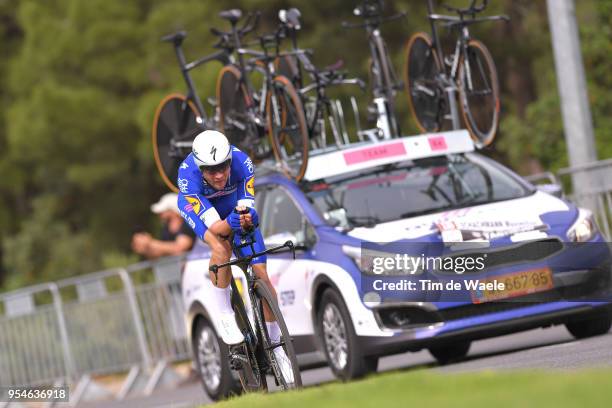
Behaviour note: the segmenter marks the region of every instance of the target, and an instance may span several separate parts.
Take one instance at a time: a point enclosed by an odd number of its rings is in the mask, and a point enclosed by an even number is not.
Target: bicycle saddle
[[[226,10],[222,11],[219,13],[219,17],[230,21],[231,24],[235,24],[238,20],[239,21],[242,16],[242,14],[241,10],[237,9],[229,9],[231,10]]]
[[[341,58],[334,63],[324,68],[323,71],[336,71],[342,68],[344,64],[344,62]]]
[[[291,8],[288,10],[283,9],[279,11],[279,17],[280,21],[290,28],[297,30],[301,29],[301,25],[299,19],[301,15],[300,11],[296,8]]]
[[[180,31],[175,33],[164,36],[163,36],[161,40],[167,42],[179,43],[179,44],[185,39],[187,35],[186,31]]]
[[[364,0],[362,4],[356,7],[353,12],[355,16],[361,16],[365,18],[377,17],[381,14],[384,7],[384,3],[383,0]]]
[[[459,8],[446,4],[442,4],[441,6],[446,9],[457,13],[461,15],[478,13],[484,10],[488,4],[488,0],[483,0],[479,6],[476,5],[477,1],[476,0],[472,0],[468,8]]]

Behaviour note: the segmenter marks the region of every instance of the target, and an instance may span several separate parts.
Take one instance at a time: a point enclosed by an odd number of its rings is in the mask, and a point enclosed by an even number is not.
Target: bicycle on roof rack
[[[468,130],[477,147],[482,147],[491,144],[498,130],[500,111],[500,93],[497,73],[492,56],[484,44],[470,35],[469,26],[480,22],[500,20],[509,21],[509,17],[504,15],[481,17],[475,16],[486,8],[489,0],[484,0],[477,6],[477,0],[470,0],[470,5],[466,8],[458,8],[443,4],[443,7],[458,14],[457,16],[433,14],[433,0],[427,0],[428,12],[432,35],[422,32],[415,33],[409,40],[406,48],[404,78],[410,109],[419,129],[423,132],[434,132],[444,129],[444,120],[450,120],[454,129],[460,128],[459,117],[455,98],[458,91],[462,116]],[[449,55],[444,55],[436,25],[439,21],[456,33],[456,41],[453,53]]]
[[[353,24],[345,22],[341,23],[343,28],[366,28],[370,53],[370,77],[373,96],[373,106],[368,108],[369,113],[373,113],[376,118],[376,128],[360,131],[368,136],[372,135],[378,139],[388,139],[400,136],[400,128],[395,115],[395,97],[396,91],[402,89],[402,83],[398,80],[389,56],[386,44],[380,32],[380,26],[384,23],[404,18],[407,13],[403,12],[390,16],[383,16],[384,1],[380,0],[363,0],[363,2],[353,10],[353,14],[363,18],[365,22]]]
[[[279,39],[277,34],[259,36],[258,42],[264,52],[244,48],[241,40],[242,34],[235,26],[243,14],[239,10],[235,9],[222,12],[220,16],[231,23],[231,32],[225,34],[229,36],[237,55],[236,61],[223,67],[219,73],[216,87],[219,110],[219,128],[222,129],[232,144],[248,151],[255,160],[265,159],[273,153],[280,168],[287,176],[299,181],[305,173],[308,159],[308,136],[302,103],[290,79],[275,73],[274,60],[280,55],[285,55],[279,52]],[[248,75],[254,71],[258,71],[264,75],[263,85],[259,91],[255,90]],[[272,149],[266,143],[266,133],[274,149],[273,139],[284,140],[284,150]]]
[[[237,324],[244,336],[245,341],[230,348],[229,353],[230,367],[238,372],[243,391],[267,391],[268,387],[265,375],[270,374],[274,377],[276,384],[284,390],[301,388],[302,381],[292,341],[276,299],[266,284],[255,275],[250,264],[251,259],[267,254],[291,251],[295,259],[296,247],[292,241],[287,241],[282,245],[273,247],[257,253],[253,248],[255,237],[252,230],[241,234],[238,245],[232,237],[231,242],[236,259],[217,265],[210,265],[209,270],[216,275],[220,268],[237,265],[245,275],[247,283],[244,295],[251,306],[247,309],[234,279],[230,279],[231,289],[231,303],[235,312]],[[280,341],[276,344],[270,339],[264,319],[264,303],[267,303],[281,331]],[[291,376],[281,370],[274,349],[282,347],[290,363],[292,372]],[[250,247],[251,255],[241,255],[241,248]],[[197,362],[204,365],[207,361]],[[196,358],[200,359],[199,351]],[[248,311],[252,314],[250,319]]]
[[[279,38],[291,38],[292,50],[294,54],[280,56],[275,61],[277,72],[290,79],[295,86],[303,102],[311,149],[325,149],[328,145],[328,134],[332,137],[331,143],[337,147],[350,143],[345,121],[345,116],[340,100],[331,98],[325,93],[328,87],[340,85],[357,85],[363,90],[365,86],[364,82],[357,78],[347,78],[346,73],[341,70],[344,61],[340,60],[320,70],[311,62],[312,50],[300,49],[297,44],[297,33],[301,28],[300,18],[302,13],[296,8],[291,9],[279,11]],[[355,98],[351,96],[351,102],[359,135],[362,141],[362,136],[359,132],[359,121]],[[274,140],[272,141],[282,149],[282,140]]]
[[[231,45],[226,37],[221,37],[219,42],[213,46],[220,50],[192,62],[187,62],[182,47],[183,42],[188,34],[184,30],[162,37],[162,41],[171,43],[174,48],[178,64],[187,87],[187,94],[171,93],[164,97],[157,108],[154,117],[152,132],[152,142],[155,164],[164,182],[172,191],[179,192],[176,183],[178,172],[178,166],[191,151],[193,140],[198,133],[203,130],[216,128],[216,118],[214,112],[212,116],[207,115],[190,74],[191,70],[201,65],[215,60],[225,65],[230,64],[233,60]],[[208,100],[215,111],[216,105],[214,101]],[[243,31],[251,31],[252,27],[244,26]]]

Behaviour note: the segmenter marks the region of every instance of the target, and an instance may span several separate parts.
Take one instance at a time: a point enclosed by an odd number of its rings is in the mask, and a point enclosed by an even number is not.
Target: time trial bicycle
[[[243,390],[247,392],[256,391],[268,391],[266,375],[270,374],[274,377],[276,384],[284,390],[301,388],[302,381],[292,340],[276,299],[267,284],[256,276],[250,264],[253,258],[267,254],[290,251],[295,259],[296,247],[292,241],[287,241],[282,245],[270,248],[260,252],[254,250],[255,237],[252,229],[239,235],[239,242],[231,238],[235,259],[222,264],[210,265],[209,270],[216,275],[219,269],[236,265],[241,269],[246,278],[245,298],[249,304],[248,310],[233,278],[230,280],[231,288],[231,302],[235,313],[238,326],[244,336],[245,341],[237,345],[230,347],[228,356],[231,368],[237,371]],[[280,342],[274,342],[270,339],[264,319],[264,304],[267,304],[281,331]],[[274,350],[281,347],[290,362],[292,376],[282,372]],[[250,248],[251,255],[242,255],[242,248]],[[236,209],[240,214],[245,212]]]

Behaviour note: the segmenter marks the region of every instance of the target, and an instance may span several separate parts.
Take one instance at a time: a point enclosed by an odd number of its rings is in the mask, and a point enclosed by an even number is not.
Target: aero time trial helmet
[[[231,160],[232,156],[232,149],[225,135],[219,131],[211,130],[205,130],[196,136],[193,142],[192,149],[195,163],[200,167],[210,167],[217,166]]]

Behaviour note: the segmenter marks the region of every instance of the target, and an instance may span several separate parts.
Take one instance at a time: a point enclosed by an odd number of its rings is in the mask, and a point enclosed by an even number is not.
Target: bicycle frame
[[[378,7],[373,11],[363,11],[359,7],[355,9],[354,15],[363,15],[365,19],[365,23],[357,24],[342,23],[345,28],[353,28],[362,27],[366,29],[372,62],[373,80],[372,89],[374,98],[374,102],[377,113],[377,127],[382,135],[382,139],[389,139],[400,134],[400,129],[397,121],[395,117],[395,90],[400,84],[397,83],[397,77],[395,73],[387,51],[386,45],[380,33],[379,26],[384,22],[392,21],[404,17],[406,13],[403,12],[394,16],[388,17],[382,17],[380,13],[382,9],[382,2],[378,2]]]
[[[448,96],[451,113],[451,118],[454,129],[458,129],[460,126],[455,98],[455,95],[458,90],[458,80],[459,62],[463,60],[466,80],[466,89],[473,90],[472,73],[468,56],[468,45],[472,37],[471,37],[468,26],[479,22],[499,20],[508,20],[508,16],[491,16],[476,18],[475,15],[486,7],[487,0],[485,0],[481,6],[475,7],[476,0],[472,0],[468,9],[461,10],[455,9],[459,14],[459,16],[452,16],[437,14],[434,13],[433,0],[427,0],[428,18],[430,22],[432,37],[433,47],[441,66],[442,81],[441,85]],[[440,21],[444,22],[452,29],[457,30],[457,38],[452,56],[451,64],[447,64],[438,32],[436,23]],[[468,19],[463,18],[465,14],[473,16]]]
[[[326,96],[326,86],[323,86],[319,77],[314,73],[309,73],[314,82],[306,86],[297,90],[303,98],[314,89],[317,95],[309,97],[309,104],[304,104],[305,109],[309,106],[314,105],[314,111],[306,116],[306,122],[308,133],[311,137],[316,134],[316,130],[319,125],[320,129],[320,138],[322,142],[322,148],[326,144],[325,121],[325,114],[330,118],[330,124],[337,144],[340,144],[339,134],[339,130],[331,117],[333,109],[331,100]],[[294,52],[300,61],[298,65],[298,70],[303,65],[313,72],[317,72],[314,67],[306,55],[306,52],[297,48],[297,44],[294,44]]]
[[[382,129],[383,139],[389,139],[394,136],[399,136],[399,127],[395,118],[395,97],[396,77],[391,63],[388,56],[386,46],[378,28],[371,30],[369,27],[370,51],[372,56],[373,68],[379,75],[375,75],[377,84],[374,84],[373,91],[374,100],[378,113],[379,120],[377,122],[377,126]]]
[[[256,375],[252,369],[250,374],[258,376],[267,370],[266,359],[262,354],[264,350],[261,346],[265,344],[264,339],[261,337],[262,327],[265,331],[265,320],[263,314],[263,304],[256,294],[255,285],[259,280],[255,275],[250,264],[253,258],[266,254],[278,253],[287,249],[291,250],[294,260],[296,247],[292,241],[287,241],[282,245],[267,249],[257,253],[254,249],[255,240],[253,231],[241,236],[241,244],[237,246],[231,236],[232,249],[238,258],[222,264],[209,266],[209,270],[215,274],[215,281],[219,268],[235,265],[242,270],[245,275],[247,282],[246,288],[251,306],[252,314],[252,322],[247,313],[246,307],[234,280],[230,278],[235,307],[240,308],[236,315],[246,316],[246,321],[243,322],[247,331],[244,344],[247,348],[251,347],[255,358],[256,367],[252,366],[249,361],[249,356],[247,352],[246,360],[253,369],[261,370]],[[251,248],[251,254],[243,257],[239,257],[239,249],[247,246]],[[244,357],[240,358],[243,362]]]
[[[386,53],[386,46],[378,28],[377,29],[369,25],[367,27],[369,42],[370,52],[374,69],[380,74],[375,77],[375,83],[372,88],[374,97],[387,97],[390,101],[393,97],[393,91],[394,83],[395,76],[387,54]],[[389,78],[385,78],[387,73],[389,74]]]
[[[444,72],[449,78],[456,79],[459,65],[460,56],[465,54],[467,50],[467,45],[471,37],[467,26],[468,22],[459,17],[441,15],[433,13],[433,0],[427,0],[428,12],[428,17],[430,22],[433,45]],[[455,45],[452,63],[450,67],[450,71],[447,71],[447,65],[445,61],[442,45],[438,34],[436,22],[439,21],[444,21],[461,26],[456,29],[460,32]],[[469,67],[467,63],[467,59],[465,59],[467,72],[469,72]]]
[[[175,36],[172,40],[175,52],[182,75],[187,86],[188,91],[186,96],[188,101],[193,101],[201,116],[204,123],[207,123],[209,120],[190,74],[191,70],[203,64],[213,60],[217,60],[226,65],[233,62],[232,55],[225,50],[221,50],[209,55],[188,63],[186,60],[182,47],[182,42],[185,37],[179,34],[179,36]]]
[[[240,72],[240,80],[238,87],[244,85],[247,91],[246,109],[249,116],[249,120],[258,126],[258,135],[263,138],[262,131],[265,132],[266,123],[265,119],[266,113],[266,102],[268,95],[272,88],[272,83],[274,78],[275,68],[273,62],[274,58],[269,55],[267,48],[262,41],[263,52],[243,48],[240,38],[239,31],[235,25],[232,25],[232,32],[237,60],[234,64]],[[256,70],[264,74],[264,82],[259,97],[260,99],[258,107],[252,95],[257,95],[258,93],[254,88],[248,76],[249,71],[248,67],[252,67],[251,70]],[[256,61],[245,61],[244,55],[253,55]],[[257,61],[262,61],[265,65],[265,67],[258,66]],[[271,98],[275,108],[277,102],[275,98]],[[279,54],[277,44],[277,55]]]

